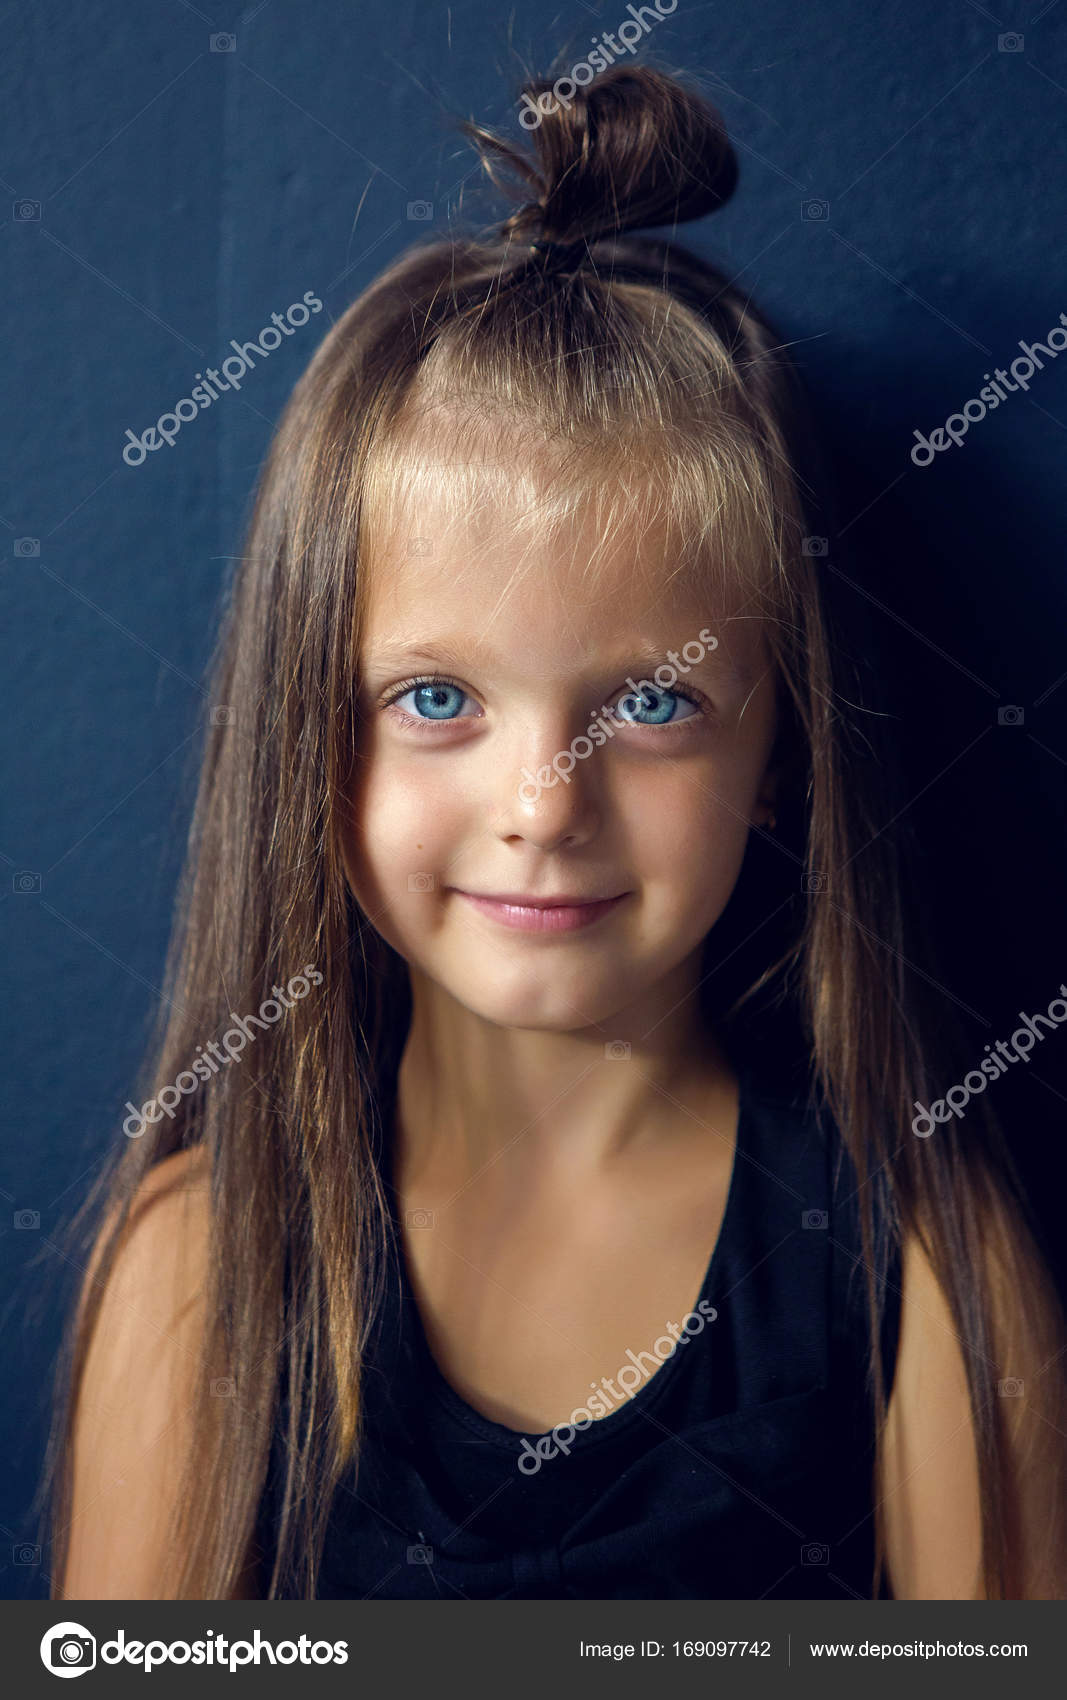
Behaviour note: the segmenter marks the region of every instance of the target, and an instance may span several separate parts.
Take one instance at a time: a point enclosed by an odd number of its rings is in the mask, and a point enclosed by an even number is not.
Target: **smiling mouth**
[[[630,893],[624,892],[606,899],[534,899],[518,896],[487,896],[453,888],[473,908],[506,926],[519,930],[544,933],[571,932],[597,921],[614,910]]]

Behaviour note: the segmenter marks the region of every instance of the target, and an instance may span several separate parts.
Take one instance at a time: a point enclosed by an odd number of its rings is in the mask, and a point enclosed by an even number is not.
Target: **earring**
[[[765,824],[768,831],[774,831],[777,824],[776,813],[772,810],[769,814]]]

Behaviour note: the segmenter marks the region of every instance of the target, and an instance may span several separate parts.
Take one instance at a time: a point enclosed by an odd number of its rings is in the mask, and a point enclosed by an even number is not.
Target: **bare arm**
[[[985,1597],[980,1578],[981,1541],[977,1463],[963,1358],[947,1303],[918,1240],[910,1239],[904,1243],[900,1338],[894,1382],[888,1412],[880,1493],[886,1521],[887,1564],[894,1599],[972,1599]]]
[[[917,1238],[904,1245],[902,1320],[897,1368],[888,1413],[880,1493],[886,1519],[888,1567],[893,1596],[899,1599],[984,1599],[980,1562],[980,1509],[977,1458],[962,1349],[946,1299]],[[1067,1469],[1064,1444],[1067,1427],[1061,1360],[1066,1345],[1058,1299],[1049,1277],[1027,1247],[1020,1250],[1007,1214],[998,1207],[987,1224],[985,1278],[991,1301],[993,1360],[981,1365],[980,1380],[1006,1422],[1009,1517],[1006,1541],[1008,1598],[1067,1599]]]
[[[207,1175],[201,1152],[175,1152],[152,1171],[133,1208],[109,1276],[88,1351],[75,1414],[70,1544],[61,1596],[70,1599],[174,1598],[179,1556],[167,1545],[168,1514],[176,1501],[198,1402],[212,1395],[198,1383],[199,1356],[205,1313],[202,1292],[209,1248],[210,1216]],[[82,1292],[95,1280],[100,1248],[98,1240]]]

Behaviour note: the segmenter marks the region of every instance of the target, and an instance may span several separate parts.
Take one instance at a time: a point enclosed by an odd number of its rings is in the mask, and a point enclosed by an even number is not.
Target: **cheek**
[[[724,750],[698,760],[677,758],[650,765],[641,775],[630,774],[614,794],[614,806],[627,821],[630,838],[644,846],[659,846],[663,855],[684,854],[685,844],[701,843],[710,850],[745,842],[757,786],[751,763],[736,752]]]
[[[403,887],[409,872],[416,873],[434,865],[433,856],[448,834],[451,822],[461,805],[455,786],[446,783],[444,772],[427,762],[380,755],[365,762],[362,777],[353,791],[349,817],[353,859],[383,887],[395,888],[398,879]]]
[[[747,845],[756,785],[747,763],[711,759],[707,762],[665,763],[648,785],[622,787],[616,795],[623,823],[624,852],[650,893],[658,886],[666,903],[689,915],[697,925],[714,923],[737,880]]]

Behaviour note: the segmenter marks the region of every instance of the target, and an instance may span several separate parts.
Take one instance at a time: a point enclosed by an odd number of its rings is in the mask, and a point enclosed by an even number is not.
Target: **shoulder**
[[[971,1599],[984,1597],[981,1582],[981,1524],[978,1468],[964,1356],[947,1300],[917,1234],[906,1235],[901,1250],[900,1326],[895,1372],[885,1428],[879,1486],[886,1531],[887,1562],[894,1599]]]
[[[114,1205],[101,1226],[87,1264],[80,1299],[82,1306],[103,1280],[99,1311],[92,1341],[98,1367],[103,1363],[113,1346],[133,1328],[162,1327],[174,1322],[202,1285],[210,1236],[210,1161],[206,1149],[198,1146],[172,1153],[151,1169],[141,1182],[123,1226],[107,1274],[102,1269],[103,1256],[120,1213]]]
[[[166,1552],[164,1518],[173,1505],[199,1396],[200,1356],[205,1320],[205,1289],[211,1240],[210,1175],[206,1151],[191,1149],[172,1154],[154,1167],[139,1187],[106,1273],[101,1259],[118,1217],[114,1208],[104,1220],[85,1271],[79,1310],[103,1283],[78,1389],[71,1438],[72,1491],[69,1547],[61,1592],[64,1598],[167,1598],[166,1576],[173,1571],[173,1555]]]

